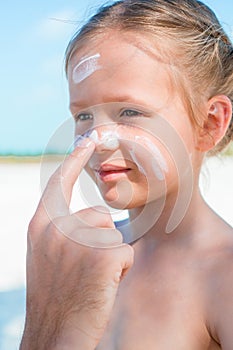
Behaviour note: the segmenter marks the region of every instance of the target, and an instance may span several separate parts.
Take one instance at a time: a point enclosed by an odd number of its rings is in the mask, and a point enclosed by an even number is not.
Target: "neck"
[[[177,196],[171,195],[166,198],[166,202],[161,211],[162,203],[158,201],[149,203],[144,208],[136,208],[129,211],[130,223],[132,230],[132,237],[143,237],[139,240],[145,243],[153,241],[156,245],[165,240],[184,240],[186,241],[193,236],[194,232],[198,231],[198,227],[203,227],[203,217],[205,217],[204,212],[210,212],[209,208],[203,199],[197,186],[195,191],[186,205],[175,206]]]

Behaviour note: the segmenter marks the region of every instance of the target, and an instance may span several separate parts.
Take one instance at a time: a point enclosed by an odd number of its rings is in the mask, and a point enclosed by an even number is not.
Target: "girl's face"
[[[151,55],[145,47],[148,43],[144,38],[138,43],[138,38],[126,37],[122,35],[109,36],[91,46],[87,46],[74,54],[69,62],[68,75],[70,98],[70,108],[75,121],[75,135],[88,135],[92,132],[91,136],[96,142],[96,150],[85,169],[97,184],[104,199],[112,207],[129,209],[143,206],[149,202],[156,201],[167,195],[177,192],[181,177],[188,177],[187,170],[190,160],[194,160],[194,152],[193,129],[187,113],[178,92],[172,85],[169,66]]]

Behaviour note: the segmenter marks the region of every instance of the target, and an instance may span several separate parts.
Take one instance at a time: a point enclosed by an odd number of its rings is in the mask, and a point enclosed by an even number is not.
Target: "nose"
[[[96,144],[96,152],[99,153],[107,151],[114,151],[119,148],[120,145],[119,140],[119,136],[117,132],[116,128],[112,127],[114,128],[104,128],[94,129],[90,137]]]

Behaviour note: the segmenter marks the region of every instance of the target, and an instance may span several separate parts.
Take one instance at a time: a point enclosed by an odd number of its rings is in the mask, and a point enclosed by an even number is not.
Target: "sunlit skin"
[[[119,51],[116,42],[108,46],[96,47],[94,52],[87,50],[82,51],[71,60],[69,84],[70,88],[70,101],[71,111],[74,116],[80,115],[91,115],[93,119],[84,121],[79,119],[76,123],[76,134],[82,133],[87,129],[97,127],[98,133],[103,129],[112,129],[115,123],[119,122],[125,125],[129,124],[129,127],[123,127],[121,133],[122,139],[131,136],[134,143],[134,135],[145,135],[148,130],[148,137],[159,146],[170,169],[166,175],[166,185],[170,186],[168,193],[177,190],[171,186],[175,180],[176,172],[171,158],[163,145],[156,140],[157,136],[155,120],[157,114],[161,115],[173,126],[176,133],[180,135],[186,144],[187,152],[192,153],[194,149],[193,140],[193,131],[189,119],[179,96],[172,91],[170,78],[168,73],[169,67],[165,64],[158,62],[137,47],[127,42],[121,43],[123,49]],[[72,80],[72,70],[82,56],[91,55],[95,52],[99,52],[101,56],[99,61],[103,69],[97,71],[80,84],[74,84]],[[95,175],[91,168],[91,164],[106,162],[111,163],[113,159],[115,165],[125,165],[125,157],[131,164],[133,160],[128,151],[126,142],[122,142],[120,147],[112,153],[100,146],[96,149],[96,153],[89,163],[90,167],[86,169],[94,179]],[[136,208],[144,204],[147,197],[147,193],[145,177],[141,172],[137,171],[137,167],[135,164],[133,173],[128,175],[134,198],[130,206]],[[105,199],[113,202],[115,183],[100,183],[99,186]],[[134,111],[143,111],[145,116],[127,116],[127,110],[132,110],[134,105]],[[148,167],[147,163],[145,145],[141,146],[144,151],[144,168]],[[135,74],[135,70],[139,62],[143,69]],[[132,126],[143,128],[143,132]],[[97,108],[91,108],[96,105],[103,105]],[[140,201],[143,195],[145,200]]]
[[[223,137],[229,123],[231,112],[231,104],[225,96],[216,96],[204,101],[202,113],[215,124],[213,128],[205,123],[206,130],[199,131],[191,121],[178,91],[172,85],[169,68],[167,64],[157,60],[136,46],[133,35],[114,35],[110,32],[101,40],[96,39],[95,45],[87,45],[74,54],[69,65],[68,74],[70,97],[70,109],[75,119],[76,127],[76,134],[82,134],[89,128],[95,128],[100,134],[102,130],[114,128],[117,123],[122,124],[118,131],[122,137],[119,147],[113,151],[106,149],[101,144],[97,146],[86,168],[91,177],[96,181],[105,200],[116,207],[128,207],[131,221],[141,212],[145,205],[149,206],[151,214],[155,213],[158,200],[166,194],[166,202],[162,215],[148,232],[133,245],[135,253],[135,262],[127,277],[121,283],[109,325],[99,346],[98,350],[161,349],[209,350],[220,349],[220,342],[226,346],[221,349],[229,349],[233,342],[230,328],[232,323],[233,308],[228,292],[231,288],[232,273],[227,266],[232,256],[233,240],[232,229],[217,216],[206,204],[199,193],[198,184],[199,173],[204,154],[208,150]],[[166,148],[158,139],[155,126],[156,115],[160,115],[173,127],[175,132],[184,142],[193,170],[193,189],[191,201],[182,221],[171,234],[167,235],[165,229],[177,196],[178,186],[178,176],[173,158]],[[143,135],[148,132],[151,141],[160,149],[168,166],[164,181],[159,181],[153,173],[148,164],[151,156],[144,144],[138,156],[147,176],[141,172],[129,153],[130,141],[123,141],[124,137],[134,140],[135,134]],[[77,85],[72,80],[72,71],[82,57],[100,54],[99,64],[103,67]],[[129,168],[129,171],[102,182],[94,170],[94,164],[106,164]],[[144,112],[153,111],[148,115],[133,116],[127,112],[122,112],[122,105],[127,110],[137,110],[139,105]],[[79,118],[80,114],[91,115],[84,121]],[[223,292],[219,298],[219,287]],[[136,127],[144,128],[140,132]]]

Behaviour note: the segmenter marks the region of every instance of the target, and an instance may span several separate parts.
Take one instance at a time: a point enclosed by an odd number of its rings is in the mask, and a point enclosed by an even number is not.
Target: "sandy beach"
[[[9,290],[13,288],[17,288],[25,284],[25,270],[26,238],[27,226],[35,210],[41,194],[40,165],[39,160],[26,162],[16,161],[7,162],[2,160],[0,163],[0,191],[1,195],[0,200],[1,224],[2,225],[0,239],[1,239],[0,252],[0,290]],[[233,190],[232,182],[233,174],[233,157],[227,157],[222,159],[210,159],[207,163],[204,169],[201,184],[203,194],[210,206],[221,216],[233,226],[232,194]],[[49,163],[47,167],[50,172],[58,166],[60,159]],[[78,208],[85,207],[85,203],[81,199]]]

